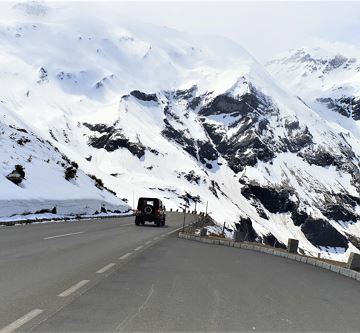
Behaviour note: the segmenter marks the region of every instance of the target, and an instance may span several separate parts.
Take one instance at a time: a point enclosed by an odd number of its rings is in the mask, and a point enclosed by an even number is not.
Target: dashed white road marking
[[[127,253],[125,254],[118,259],[123,260],[127,258],[133,254],[131,253]]]
[[[0,328],[0,333],[10,333],[16,330],[39,315],[44,311],[40,309],[34,309],[22,317],[5,327],[1,329]]]
[[[138,247],[133,250],[136,251],[137,251],[143,248],[142,244],[141,246]]]
[[[160,237],[155,237],[154,240],[158,240],[159,238]]]
[[[51,236],[43,238],[45,240],[57,238],[69,236],[81,234],[85,233],[83,232],[76,232],[74,233],[63,234],[59,235]]]
[[[70,295],[85,285],[91,281],[89,280],[83,280],[66,290],[57,296],[62,297],[66,297]]]
[[[147,241],[145,244],[147,245],[153,242],[151,241]]]
[[[102,268],[95,273],[101,274],[105,272],[111,268],[115,266],[115,263],[111,263],[107,265]]]

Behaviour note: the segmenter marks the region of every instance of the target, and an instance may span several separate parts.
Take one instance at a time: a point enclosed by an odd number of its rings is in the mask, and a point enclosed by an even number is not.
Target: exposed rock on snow
[[[339,232],[325,220],[319,219],[314,219],[309,217],[301,227],[302,232],[303,232],[308,240],[313,244],[317,246],[332,247],[337,247],[347,249],[348,247],[348,241],[346,237]]]

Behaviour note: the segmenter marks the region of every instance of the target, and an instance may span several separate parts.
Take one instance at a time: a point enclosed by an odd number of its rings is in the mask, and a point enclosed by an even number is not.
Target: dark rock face
[[[285,123],[285,127],[286,127],[288,132],[288,136],[283,139],[283,140],[287,147],[287,150],[293,153],[297,153],[298,152],[304,148],[309,146],[313,144],[313,138],[307,127],[306,126],[303,130],[299,125],[299,121],[294,121],[290,123]]]
[[[6,177],[8,180],[12,182],[16,185],[20,185],[21,183],[25,178],[25,170],[23,166],[21,165],[15,165],[15,169],[9,174]]]
[[[276,114],[278,110],[270,98],[263,94],[250,84],[248,84],[248,88],[249,92],[237,98],[226,94],[217,96],[209,103],[200,109],[199,114],[202,116],[203,126],[218,151],[227,161],[231,169],[236,173],[243,170],[246,165],[253,166],[260,160],[266,162],[272,160],[275,156],[275,151],[284,151],[275,141],[273,134],[269,126],[269,122],[264,115],[268,116]],[[236,130],[231,137],[227,137],[227,131],[226,127],[208,122],[206,117],[220,116],[233,118],[233,122],[228,125],[229,129],[236,128]]]
[[[104,124],[93,125],[86,123],[83,125],[92,130],[100,133],[104,135],[98,136],[93,136],[89,138],[88,144],[93,147],[99,149],[103,148],[109,152],[115,151],[120,148],[124,148],[128,149],[131,153],[139,158],[139,159],[144,156],[146,148],[139,142],[132,142],[122,134],[121,130],[117,129],[113,126],[108,126]]]
[[[95,131],[101,133],[108,133],[114,131],[114,127],[113,126],[109,126],[105,124],[95,124],[83,123],[83,125],[92,131]]]
[[[291,214],[291,218],[294,224],[294,225],[299,226],[303,225],[309,216],[308,215],[306,212],[294,210]]]
[[[275,154],[269,147],[273,146],[272,143],[266,140],[262,140],[257,130],[251,127],[255,126],[252,119],[246,117],[240,121],[242,125],[238,131],[228,140],[223,129],[213,124],[205,123],[203,125],[209,136],[215,145],[218,152],[227,160],[230,167],[236,173],[243,170],[244,166],[255,166],[258,160],[267,162],[274,158]]]
[[[327,108],[336,112],[346,117],[351,117],[355,120],[360,120],[360,99],[358,99],[353,96],[343,96],[343,97],[336,99],[329,97],[315,99],[319,102],[327,106]]]
[[[359,220],[359,216],[355,214],[351,208],[346,207],[346,205],[342,202],[340,203],[335,203],[337,204],[332,203],[322,206],[321,213],[329,219],[331,219],[337,221],[350,221],[355,222]]]
[[[148,102],[152,101],[154,102],[158,102],[158,98],[157,98],[156,94],[147,94],[138,90],[133,90],[135,91],[130,92],[130,94],[139,100],[145,101]]]
[[[306,151],[299,153],[299,157],[300,156],[306,160],[309,164],[313,164],[319,166],[324,167],[332,165],[336,165],[336,159],[334,155],[323,148],[321,147],[316,148],[318,149],[310,149]]]
[[[199,158],[202,163],[207,165],[207,167],[211,169],[212,168],[211,164],[208,164],[207,161],[213,161],[218,159],[219,155],[218,153],[210,142],[208,141],[203,142],[198,140],[197,142]]]
[[[354,99],[352,105],[352,113],[353,119],[357,121],[358,120],[360,120],[360,99]]]
[[[270,233],[267,235],[263,236],[263,242],[267,245],[269,245],[276,248],[286,249],[287,247],[286,245],[278,241],[276,237],[272,234]]]
[[[259,240],[260,238],[259,236],[254,229],[252,225],[252,222],[250,218],[246,218],[240,217],[240,219],[238,223],[236,223],[236,227],[238,231],[243,232],[245,237],[244,240],[250,242],[255,242]]]
[[[313,245],[318,246],[339,247],[347,249],[348,247],[348,241],[346,237],[341,234],[333,227],[331,225],[328,221],[319,219],[319,220],[314,219],[309,217],[306,221],[301,227],[302,231],[306,237]]]
[[[239,99],[235,99],[235,98],[226,94],[220,95],[214,98],[212,102],[205,106],[200,110],[199,115],[206,116],[226,114],[236,117],[238,116],[242,116],[257,114],[264,114],[264,112],[269,111],[269,107],[273,106],[271,99],[263,94],[250,84],[248,84],[249,92],[242,95]]]
[[[178,174],[178,178],[184,177],[188,182],[193,183],[199,185],[201,180],[201,177],[198,175],[192,170],[187,173],[180,173]]]
[[[360,238],[350,234],[346,233],[346,235],[351,243],[358,249],[360,250]]]
[[[38,79],[37,83],[41,84],[39,83],[47,82],[48,80],[48,73],[46,69],[42,67],[39,69],[39,73],[38,75],[39,77],[39,81]]]
[[[185,192],[185,194],[177,196],[181,199],[184,200],[186,208],[187,206],[187,209],[190,204],[191,203],[200,203],[201,201],[199,196],[197,195],[193,195],[187,192]]]
[[[167,119],[164,119],[165,127],[162,132],[162,135],[168,139],[174,141],[180,145],[184,150],[192,156],[197,159],[197,152],[194,140],[190,139],[186,136],[185,132],[177,130],[171,125]]]
[[[132,154],[137,156],[139,159],[144,156],[146,148],[139,142],[132,142],[121,133],[115,132],[116,133],[111,133],[103,135],[99,137],[92,137],[89,139],[89,143],[92,147],[100,149],[103,148],[109,152],[115,151],[120,148],[125,148],[129,150]]]
[[[211,181],[211,185],[210,183],[209,189],[213,194],[216,198],[219,198],[219,193],[224,196],[226,196],[226,195],[221,189],[219,185],[216,181],[212,180]]]
[[[290,212],[294,211],[297,207],[297,205],[294,201],[290,200],[290,196],[294,194],[293,190],[289,188],[285,188],[279,187],[280,188],[263,187],[257,184],[248,184],[241,189],[241,193],[247,198],[258,199],[261,203],[269,212],[274,213],[281,213]]]
[[[344,65],[349,59],[340,54],[338,54],[328,62],[327,66],[325,68],[324,72],[329,72]]]

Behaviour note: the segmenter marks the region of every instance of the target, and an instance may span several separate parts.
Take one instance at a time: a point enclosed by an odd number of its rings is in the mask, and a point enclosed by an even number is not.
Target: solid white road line
[[[153,242],[151,241],[147,241],[145,244],[147,245]]]
[[[137,251],[143,248],[142,244],[141,246],[138,247],[133,250],[136,251]]]
[[[66,297],[70,295],[85,285],[91,281],[89,280],[83,280],[66,290],[57,296],[62,297]]]
[[[0,333],[10,333],[16,330],[39,315],[44,311],[40,309],[34,309],[25,315],[4,328],[0,329]]]
[[[61,235],[51,236],[43,238],[45,240],[57,238],[69,236],[81,234],[85,233],[83,232],[74,232],[76,233],[63,234]]]
[[[124,255],[119,258],[121,260],[123,260],[127,258],[132,255],[132,253],[128,253]]]
[[[111,263],[107,265],[102,268],[95,273],[101,274],[105,272],[111,268],[115,266],[115,263]]]

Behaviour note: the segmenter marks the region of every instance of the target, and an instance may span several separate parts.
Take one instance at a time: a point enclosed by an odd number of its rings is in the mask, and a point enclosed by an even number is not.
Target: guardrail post
[[[200,231],[200,236],[203,237],[207,236],[207,228],[202,228]]]
[[[287,251],[290,253],[294,253],[296,254],[298,249],[299,241],[296,239],[288,239]]]
[[[360,271],[360,254],[352,252],[351,252],[348,260],[347,267],[348,268],[354,270]]]

